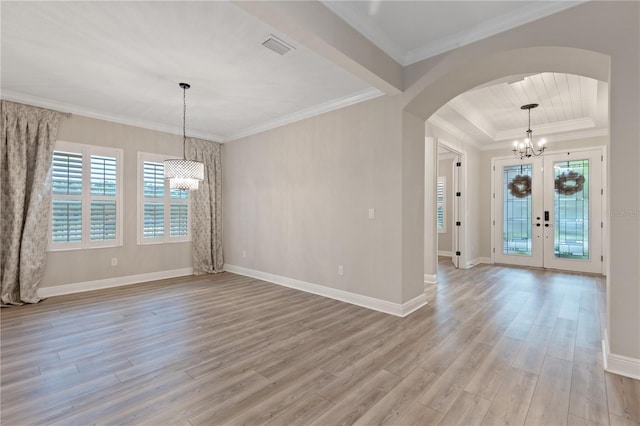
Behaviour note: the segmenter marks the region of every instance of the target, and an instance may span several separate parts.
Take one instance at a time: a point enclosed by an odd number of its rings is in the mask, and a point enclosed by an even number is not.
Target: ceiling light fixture
[[[199,182],[204,179],[204,163],[186,159],[185,151],[186,139],[186,90],[190,88],[190,85],[186,83],[178,83],[183,90],[183,159],[169,159],[164,161],[164,177],[169,180],[170,189],[193,190],[198,190]]]
[[[528,158],[532,156],[538,157],[543,153],[546,148],[544,139],[539,140],[537,144],[538,148],[536,149],[533,144],[533,139],[531,127],[531,110],[539,106],[534,103],[521,106],[521,110],[528,110],[529,123],[526,133],[526,137],[522,142],[514,141],[512,150],[515,156],[521,159]]]

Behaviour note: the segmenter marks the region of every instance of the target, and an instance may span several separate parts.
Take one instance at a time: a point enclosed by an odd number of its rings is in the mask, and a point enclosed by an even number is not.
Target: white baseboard
[[[121,286],[145,282],[163,279],[192,275],[193,273],[193,268],[182,268],[180,269],[163,271],[134,275],[125,276],[85,282],[80,282],[69,284],[38,288],[37,295],[42,298],[82,292]]]
[[[431,274],[424,274],[424,283],[427,284],[437,284],[438,280],[437,279],[437,274],[429,275]]]
[[[491,264],[493,263],[491,259],[492,258],[482,257],[478,257],[473,259],[466,262],[466,269],[469,269],[480,264]]]
[[[604,337],[602,341],[603,351],[603,362],[605,371],[615,374],[631,378],[636,380],[640,380],[640,359],[633,358],[621,355],[611,353],[610,351],[607,331],[605,328],[604,333]]]
[[[387,301],[320,285],[299,280],[233,265],[225,264],[223,270],[233,273],[269,282],[302,291],[326,297],[348,303],[400,317],[404,317],[427,304],[426,294],[422,293],[416,297],[402,304]]]
[[[439,249],[438,254],[438,256],[448,257],[452,257],[453,256],[453,252],[451,251],[440,251]]]

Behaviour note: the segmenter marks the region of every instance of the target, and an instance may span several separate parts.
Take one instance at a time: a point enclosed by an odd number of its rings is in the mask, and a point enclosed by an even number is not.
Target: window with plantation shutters
[[[143,238],[164,238],[164,187],[163,164],[159,162],[143,161],[143,168]]]
[[[117,192],[117,175],[116,158],[114,157],[91,155],[90,159],[91,171],[90,169],[91,176],[90,180],[91,186],[90,229],[90,240],[95,241],[105,241],[116,240],[117,236],[117,204],[116,200]]]
[[[52,184],[52,197],[50,250],[61,250],[117,246],[121,245],[121,198],[119,185],[121,150],[58,141],[54,150],[51,170]]]
[[[189,200],[189,192],[181,190],[170,190],[164,177],[164,166],[163,162],[167,157],[155,154],[139,153],[138,158],[139,182],[139,197],[138,244],[152,244],[170,242],[179,242],[190,241],[190,234],[189,215],[190,211]]]
[[[437,181],[436,202],[437,231],[440,233],[446,233],[446,177],[439,177]]]
[[[51,231],[53,244],[65,244],[68,249],[71,245],[81,247],[82,238],[82,154],[70,152],[54,151],[52,163],[52,226]]]

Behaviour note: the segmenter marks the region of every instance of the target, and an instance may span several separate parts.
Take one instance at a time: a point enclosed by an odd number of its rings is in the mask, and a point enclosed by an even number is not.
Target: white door
[[[494,160],[494,189],[495,245],[494,262],[501,263],[595,273],[602,273],[602,150],[593,150],[549,155],[521,160],[515,159]]]
[[[543,259],[542,192],[542,166],[539,159],[532,159],[520,160],[514,157],[513,159],[494,160],[494,211],[495,245],[494,262],[499,263],[539,267],[543,267]]]
[[[544,157],[545,170],[544,179],[544,209],[549,218],[544,223],[545,233],[544,266],[550,268],[596,273],[602,273],[602,195],[602,150],[550,155]]]

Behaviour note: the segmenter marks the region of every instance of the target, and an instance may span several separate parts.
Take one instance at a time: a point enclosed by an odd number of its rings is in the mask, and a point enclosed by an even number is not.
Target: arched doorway
[[[635,207],[639,199],[636,186],[628,184],[628,175],[638,161],[637,154],[638,127],[637,116],[640,110],[637,94],[637,64],[629,59],[629,52],[617,47],[601,48],[595,37],[584,35],[580,40],[573,39],[567,44],[593,47],[593,49],[606,51],[609,55],[579,48],[565,47],[530,47],[500,51],[482,56],[478,49],[438,60],[414,82],[413,96],[404,108],[403,123],[404,128],[428,118],[439,108],[452,98],[476,86],[511,75],[544,72],[559,72],[585,76],[610,83],[610,129],[611,146],[609,161],[627,167],[626,180],[622,170],[613,171],[609,166],[607,176],[610,206],[617,211],[623,206]],[[630,337],[624,324],[637,324],[637,297],[640,292],[637,280],[637,259],[633,261],[625,251],[633,252],[636,257],[639,249],[637,236],[630,241],[625,241],[624,233],[638,234],[638,224],[609,215],[611,226],[604,245],[610,254],[605,260],[607,280],[607,327],[611,330],[609,347],[606,329],[604,341],[605,359],[616,365],[608,370],[634,377],[635,362],[640,356],[637,337]],[[434,273],[437,248],[435,242],[424,245],[424,274]],[[410,142],[412,133],[403,129],[403,144],[418,144],[417,138]],[[625,364],[613,353],[626,353],[634,360]],[[625,69],[635,69],[634,78]],[[632,180],[637,181],[637,172],[633,172]],[[633,295],[636,301],[632,303],[628,297]],[[611,247],[609,241],[616,241],[616,245]],[[634,96],[629,93],[629,87],[633,88]],[[613,303],[616,307],[614,312],[610,307]],[[630,279],[634,284],[625,284]],[[427,181],[426,185],[436,185]],[[425,167],[434,167],[433,163]]]
[[[418,94],[406,106],[404,110],[426,120],[445,104],[460,94],[478,86],[502,79],[508,76],[542,72],[561,72],[582,75],[602,81],[609,82],[609,58],[605,55],[595,52],[579,49],[560,47],[530,47],[532,48],[517,49],[484,56],[449,70],[438,78],[426,83]],[[437,272],[437,240],[425,240],[424,254],[425,262],[424,276],[435,276]],[[431,221],[432,230],[425,230],[425,235],[436,235],[436,223]],[[426,200],[425,207],[428,211],[436,208],[432,200]],[[425,164],[425,168],[438,168],[432,155],[433,163]],[[436,187],[436,182],[425,180],[427,186]]]

